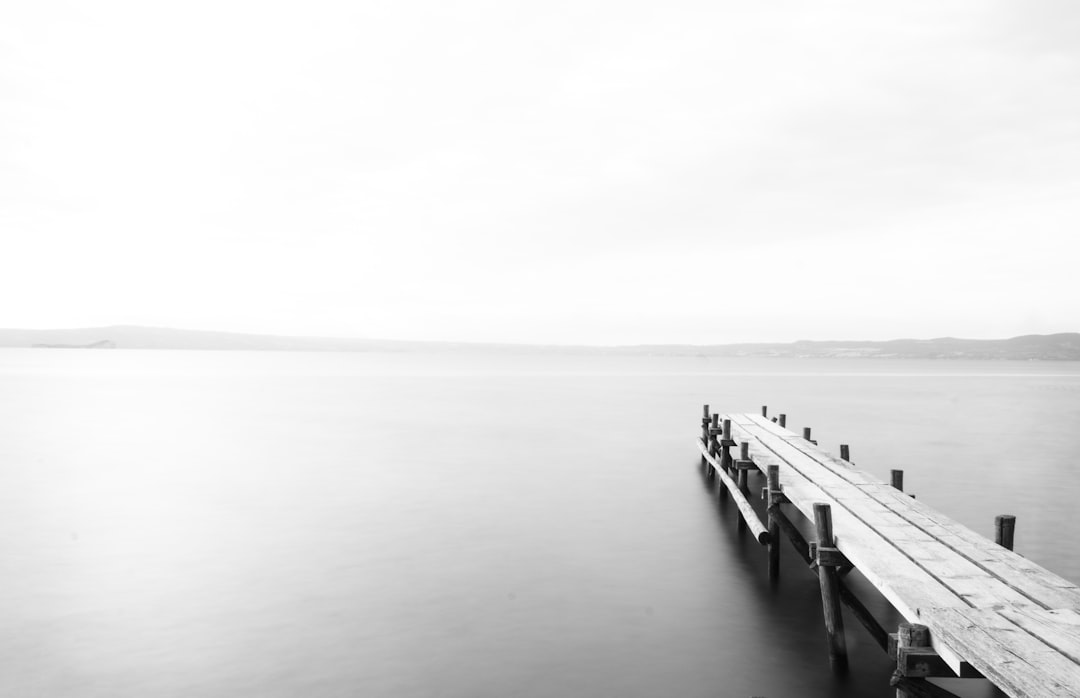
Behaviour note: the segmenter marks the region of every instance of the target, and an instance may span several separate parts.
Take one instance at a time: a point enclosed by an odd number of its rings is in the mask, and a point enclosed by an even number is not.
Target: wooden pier
[[[786,429],[786,414],[770,420],[764,407],[761,414],[711,414],[706,404],[698,444],[706,477],[718,480],[719,497],[733,497],[740,514],[740,530],[748,530],[768,551],[769,577],[779,577],[779,544],[787,537],[819,578],[830,661],[841,671],[847,662],[842,605],[898,663],[891,681],[899,696],[955,696],[927,678],[936,677],[983,678],[1013,697],[1080,696],[1080,588],[1012,551],[1014,517],[1000,516],[996,522],[996,542],[987,539],[903,493],[903,472],[893,470],[888,484],[852,466],[847,445],[841,447],[841,457],[830,455],[816,445],[807,427],[800,436]],[[889,634],[844,583],[844,575],[856,568],[908,622]],[[762,521],[752,506],[747,474],[759,470],[765,477],[761,497],[766,500],[766,521]],[[797,524],[800,515],[813,524],[816,539],[807,541]]]

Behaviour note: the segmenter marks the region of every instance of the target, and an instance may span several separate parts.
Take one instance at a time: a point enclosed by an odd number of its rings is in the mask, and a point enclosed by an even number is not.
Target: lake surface
[[[963,524],[992,537],[995,514],[1017,514],[1016,550],[1071,580],[1080,580],[1080,519],[1072,514],[1080,491],[1080,364],[1071,363],[298,353],[0,350],[0,695],[24,697],[371,696],[887,696],[891,662],[850,617],[846,621],[852,671],[839,679],[829,669],[816,580],[785,548],[780,586],[767,587],[765,550],[736,534],[734,506],[721,510],[699,471],[695,445],[703,402],[720,411],[784,411],[793,431],[809,425],[822,446],[836,453],[847,442],[856,465],[887,480],[889,468],[904,468],[906,489]],[[900,621],[878,596],[867,603],[889,627]],[[959,682],[968,695],[993,695],[983,682]]]

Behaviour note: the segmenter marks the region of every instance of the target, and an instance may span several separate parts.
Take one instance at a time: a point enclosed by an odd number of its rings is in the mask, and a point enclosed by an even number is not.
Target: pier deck
[[[984,676],[1010,696],[1080,696],[1080,587],[965,527],[902,492],[817,447],[814,443],[757,414],[729,414],[730,428],[722,458],[716,442],[698,441],[704,459],[731,491],[732,479],[724,470],[734,471],[727,449],[738,445],[760,471],[777,465],[784,502],[814,521],[816,504],[826,503],[831,510],[833,541],[818,541],[820,547],[839,550],[846,564],[854,565],[909,622],[928,627],[931,650],[958,676]]]

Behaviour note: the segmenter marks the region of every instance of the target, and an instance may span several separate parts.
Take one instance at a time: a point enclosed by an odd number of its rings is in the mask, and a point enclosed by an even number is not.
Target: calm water
[[[887,696],[890,662],[849,617],[850,675],[837,680],[828,669],[816,579],[785,552],[782,585],[767,588],[764,550],[737,537],[734,507],[721,510],[700,477],[694,446],[703,402],[722,410],[787,412],[789,429],[810,426],[823,447],[849,443],[854,462],[885,479],[893,466],[905,468],[907,490],[975,530],[991,535],[995,513],[1017,514],[1017,550],[1069,579],[1080,580],[1080,521],[1072,512],[1080,491],[1080,364],[1050,363],[733,360],[577,357],[444,357],[411,355],[24,350],[0,350],[0,695],[7,696],[746,696]],[[869,604],[890,625],[899,621],[878,598]],[[964,682],[972,695],[990,695],[979,683]]]

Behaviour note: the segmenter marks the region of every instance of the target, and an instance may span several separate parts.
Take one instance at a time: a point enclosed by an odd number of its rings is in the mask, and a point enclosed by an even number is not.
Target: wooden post
[[[834,548],[830,505],[816,502],[813,506],[817,539],[818,572],[824,619],[829,645],[830,662],[835,670],[841,672],[847,669],[847,652],[839,594],[839,580],[836,568],[830,564],[821,564],[821,548]]]
[[[903,490],[904,475],[903,470],[897,469],[892,469],[890,472],[890,485],[902,492]]]
[[[900,624],[897,636],[897,666],[896,675],[905,676],[907,669],[902,648],[911,647],[926,647],[930,645],[929,636],[929,630],[926,625],[914,624],[905,622]],[[896,698],[912,698],[913,694],[901,688],[896,689]]]
[[[724,419],[719,450],[720,455],[719,460],[720,470],[727,471],[730,461],[730,445],[731,424],[729,419]],[[720,500],[726,500],[727,494],[727,489],[723,478],[718,476],[719,484],[718,496]]]
[[[720,462],[723,470],[729,470],[731,465],[730,445],[732,441],[731,436],[732,432],[730,419],[724,419],[722,429],[721,458]]]
[[[740,443],[740,452],[739,461],[736,465],[736,484],[740,492],[747,494],[747,466],[749,461],[748,442],[744,441]],[[737,528],[740,533],[746,530],[747,524],[744,518],[740,517],[738,521]]]
[[[738,468],[737,483],[740,489],[745,493],[747,489],[747,468],[745,467]],[[750,459],[748,450],[749,446],[749,443],[744,441],[740,445],[740,461],[748,463]]]
[[[709,454],[715,459],[718,452],[718,447],[716,434],[710,431],[710,441],[708,442],[709,450]],[[718,426],[719,414],[713,414],[711,417],[711,425],[714,429]],[[706,471],[707,477],[711,479],[713,475],[713,470],[710,466]]]
[[[768,553],[768,574],[771,581],[779,579],[779,562],[780,542],[779,538],[780,526],[778,507],[782,500],[779,478],[779,464],[772,464],[767,466],[767,486],[768,520],[767,518],[769,536]]]
[[[702,431],[702,441],[706,449],[709,449],[710,439],[709,427],[710,423],[710,408],[708,404],[703,404]],[[708,468],[707,460],[703,452],[701,459],[701,468]]]
[[[763,405],[761,408],[761,416],[767,418],[768,414],[767,413],[767,406]]]
[[[850,462],[849,445],[845,444],[840,444],[840,458],[845,461]]]
[[[786,428],[786,414],[781,413],[779,416],[779,426],[783,428]]]
[[[1015,521],[1016,517],[1013,515],[1000,515],[995,517],[995,542],[1009,550],[1014,550],[1014,539]]]
[[[804,427],[803,432],[803,438],[808,441],[811,441],[811,428],[809,427]]]

